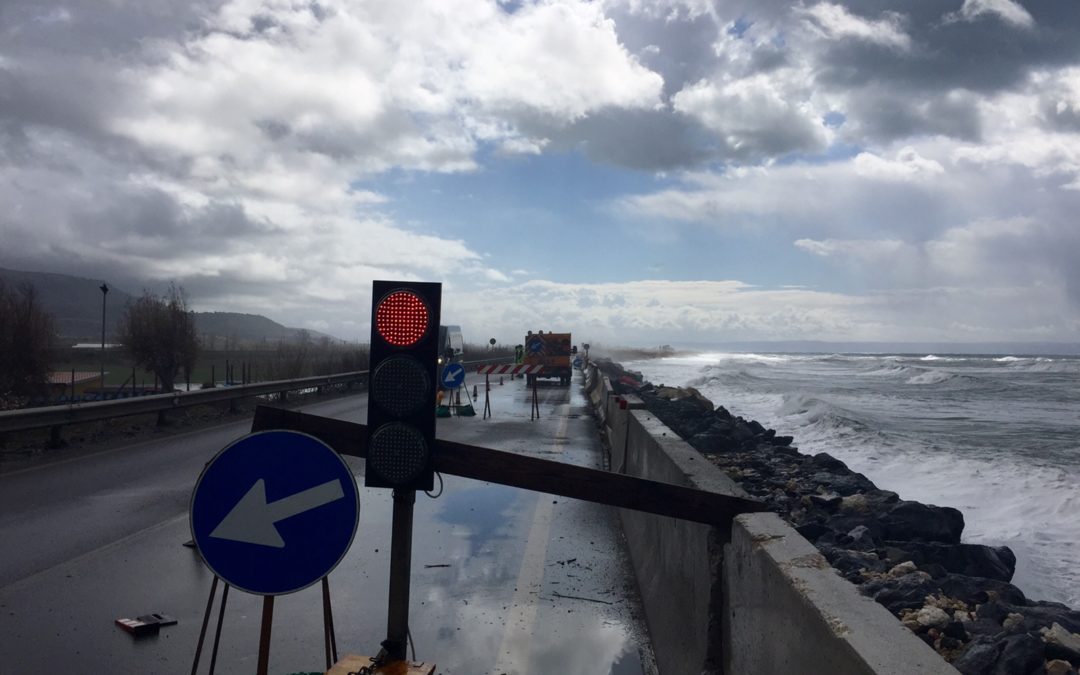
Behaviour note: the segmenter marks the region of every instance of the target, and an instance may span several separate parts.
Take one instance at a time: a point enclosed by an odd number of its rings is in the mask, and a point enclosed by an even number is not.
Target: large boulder
[[[941,565],[948,572],[1005,581],[1011,581],[1016,565],[1016,557],[1007,546],[994,547],[972,544],[946,544],[938,542],[909,542],[887,541],[884,544],[911,560],[921,568],[930,563]],[[897,554],[893,553],[890,557],[899,562]]]
[[[1044,642],[1039,638],[1027,633],[1022,633],[997,640],[985,636],[973,641],[959,658],[951,664],[964,675],[1031,675],[1044,665]]]
[[[880,519],[885,531],[884,538],[892,540],[918,540],[951,544],[959,544],[964,525],[964,515],[955,508],[930,505],[905,500],[896,504]]]

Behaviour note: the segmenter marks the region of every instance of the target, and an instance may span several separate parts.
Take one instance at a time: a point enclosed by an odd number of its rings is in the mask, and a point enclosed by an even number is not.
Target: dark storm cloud
[[[690,167],[717,155],[721,149],[710,133],[694,120],[667,110],[644,110],[610,109],[590,115],[562,130],[548,130],[556,148],[579,148],[592,160],[637,169],[652,171]]]
[[[209,253],[222,246],[232,248],[241,240],[254,244],[254,238],[274,234],[275,229],[267,224],[253,221],[247,216],[242,207],[236,204],[212,202],[200,208],[184,208],[170,195],[160,190],[146,189],[115,194],[107,205],[89,204],[86,211],[73,213],[72,220],[77,227],[91,231],[108,241],[118,242],[107,247],[111,250],[149,255],[169,256],[187,251]],[[138,239],[128,238],[131,233],[138,233]]]
[[[847,89],[871,86],[887,87],[895,92],[911,94],[960,88],[987,93],[1015,88],[1024,83],[1033,69],[1075,63],[1080,57],[1080,3],[1051,0],[1022,3],[1035,21],[1030,28],[1008,22],[993,14],[982,14],[970,20],[948,20],[946,15],[959,9],[960,3],[945,3],[938,0],[916,0],[900,3],[877,0],[856,0],[844,3],[851,13],[866,20],[880,20],[886,11],[898,12],[902,18],[901,24],[911,39],[911,49],[899,50],[864,41],[850,39],[826,41],[818,58],[818,80],[827,86]]]
[[[0,6],[0,48],[7,54],[16,56],[48,54],[121,59],[143,51],[148,41],[172,37],[202,28],[202,17],[221,3],[216,0],[177,2],[170,0],[70,0],[61,5],[32,0],[6,0]]]
[[[715,55],[713,45],[718,35],[718,26],[712,17],[705,15],[695,17],[679,16],[660,21],[654,17],[631,12],[626,8],[614,7],[609,15],[614,21],[620,42],[646,66],[664,78],[663,96],[668,98],[685,86],[710,75],[715,67]]]
[[[915,136],[940,134],[967,141],[976,141],[980,138],[982,123],[976,97],[965,94],[953,94],[941,97],[914,98],[896,93],[883,86],[871,85],[849,99],[846,115],[854,120],[854,133],[866,140],[874,139],[887,142],[892,140]]]

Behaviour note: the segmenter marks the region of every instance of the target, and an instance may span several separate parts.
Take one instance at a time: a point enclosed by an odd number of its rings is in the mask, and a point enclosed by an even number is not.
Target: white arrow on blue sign
[[[190,514],[192,536],[206,564],[219,577],[239,589],[262,595],[280,595],[303,589],[327,575],[340,562],[353,540],[359,516],[357,489],[351,470],[341,457],[326,444],[309,435],[297,432],[277,430],[249,434],[226,447],[203,469],[192,496]]]
[[[445,366],[442,372],[441,380],[443,388],[451,389],[455,389],[459,387],[464,383],[465,377],[465,370],[464,366],[458,363],[450,363]]]

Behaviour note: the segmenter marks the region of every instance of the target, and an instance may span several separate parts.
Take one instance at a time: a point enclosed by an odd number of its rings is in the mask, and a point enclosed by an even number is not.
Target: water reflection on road
[[[416,645],[439,664],[440,673],[503,673],[518,675],[560,673],[636,675],[644,672],[638,651],[645,638],[636,632],[636,589],[625,586],[630,575],[623,558],[612,553],[618,550],[614,516],[596,506],[505,487],[453,478],[454,485],[424,526],[435,536],[414,541],[414,610],[411,622]]]

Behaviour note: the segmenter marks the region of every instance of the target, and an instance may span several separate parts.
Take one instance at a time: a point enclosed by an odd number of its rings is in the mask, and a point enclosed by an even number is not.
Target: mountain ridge
[[[102,327],[102,280],[50,272],[37,272],[0,268],[0,281],[10,288],[15,288],[24,283],[33,284],[42,307],[53,316],[58,337],[67,340],[100,340]],[[327,338],[337,343],[340,339],[313,330],[287,327],[263,315],[237,312],[208,311],[194,312],[197,332],[201,339],[213,343],[219,341],[252,342],[297,340],[303,331],[313,338]],[[106,337],[114,336],[125,306],[140,297],[109,284],[105,307]]]

